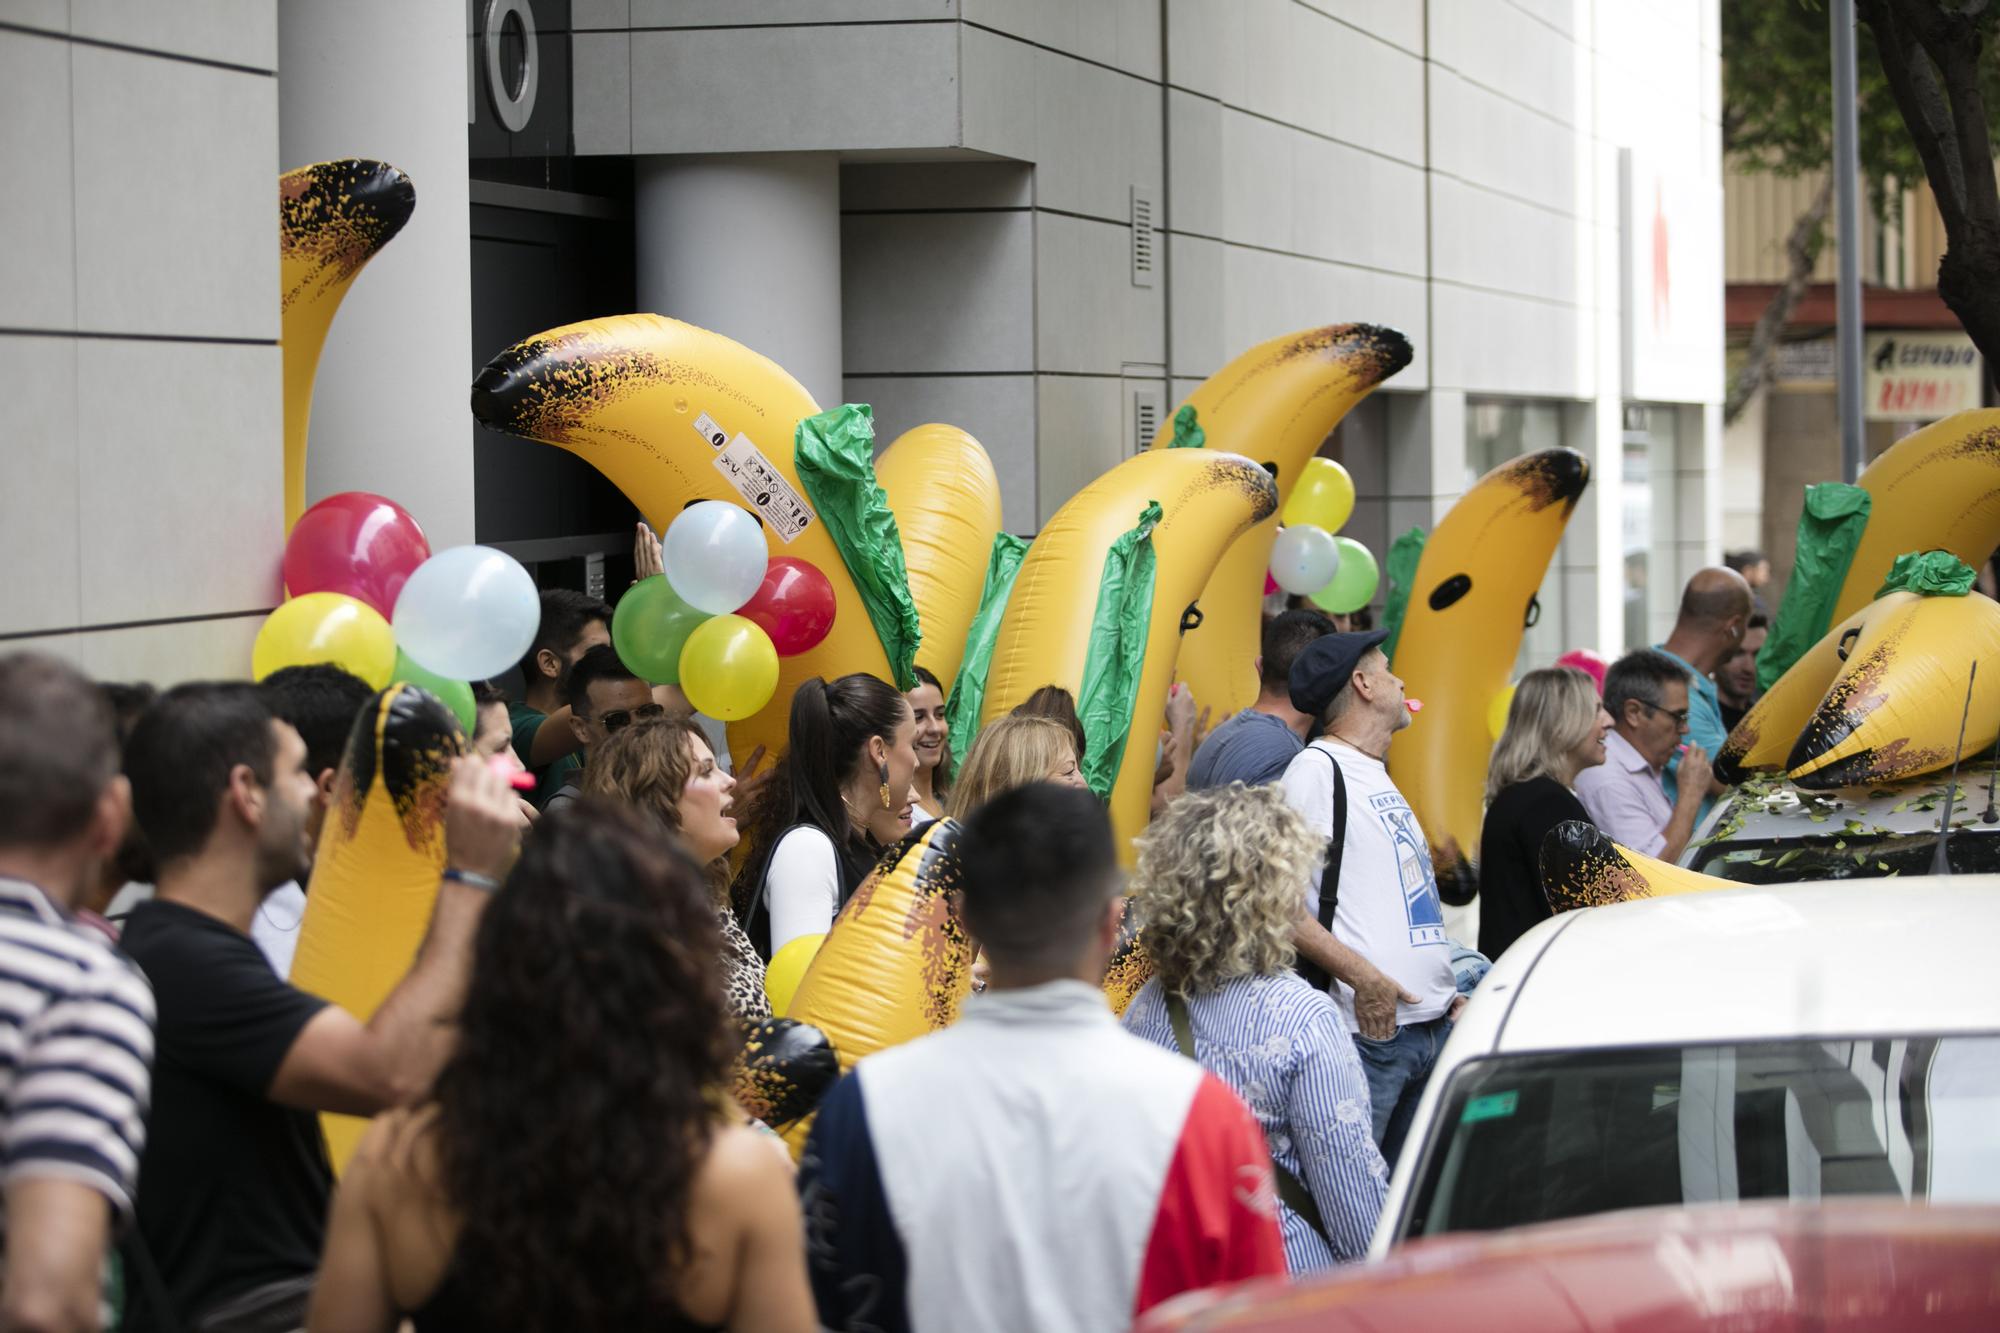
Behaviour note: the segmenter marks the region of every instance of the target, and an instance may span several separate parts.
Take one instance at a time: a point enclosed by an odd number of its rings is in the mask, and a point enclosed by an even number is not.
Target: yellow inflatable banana
[[[292,984],[367,1020],[408,972],[428,927],[446,857],[442,811],[452,763],[464,750],[464,736],[449,708],[428,692],[399,683],[378,694],[356,722],[344,754],[320,839],[290,978]],[[322,1117],[332,1164],[342,1170],[367,1123],[365,1118],[329,1114]]]
[[[716,498],[759,513],[770,553],[803,559],[824,573],[836,595],[835,621],[826,638],[812,650],[780,660],[779,682],[768,706],[746,719],[729,723],[729,748],[739,760],[759,745],[775,757],[784,747],[792,694],[805,678],[863,672],[892,680],[888,658],[838,549],[807,497],[794,466],[793,445],[797,422],[820,411],[804,387],[769,359],[721,335],[659,315],[641,314],[584,321],[545,332],[505,350],[478,374],[472,389],[472,414],[490,429],[564,448],[593,464],[662,532],[689,502]]]
[[[1732,731],[1714,759],[1715,772],[1723,782],[1735,785],[1757,770],[1785,770],[1799,738],[1818,711],[1863,626],[1875,617],[1892,614],[1920,599],[1913,593],[1896,591],[1868,604],[1833,628],[1793,664],[1751,708]]]
[[[1635,852],[1610,840],[1597,826],[1580,820],[1560,823],[1545,836],[1540,853],[1540,875],[1551,909],[1556,913],[1641,898],[1672,896],[1738,887],[1733,881],[1694,872]]]
[[[1462,904],[1472,897],[1477,877],[1469,859],[1476,854],[1483,815],[1483,796],[1492,742],[1487,720],[1491,699],[1508,684],[1534,600],[1571,515],[1590,478],[1587,459],[1572,449],[1552,449],[1516,458],[1487,473],[1452,507],[1430,535],[1418,565],[1393,664],[1410,697],[1424,702],[1425,711],[1390,750],[1389,767],[1428,838],[1440,894],[1447,903]]]
[[[911,834],[882,859],[841,909],[793,996],[786,1017],[819,1029],[833,1045],[843,1071],[867,1055],[951,1025],[970,988],[974,946],[960,924],[952,903],[960,872],[953,854],[961,829],[954,820],[940,819]],[[796,1151],[802,1146],[809,1122],[800,1122],[788,1137]]]
[[[781,1135],[810,1115],[842,1072],[837,1055],[822,1031],[787,1018],[773,1018],[747,1026],[741,1055],[732,1082],[732,1092],[745,1111]]]
[[[1871,602],[1897,556],[1913,550],[1943,549],[1977,569],[2000,548],[2000,408],[1961,412],[1922,429],[1891,446],[1863,471],[1857,483],[1872,496],[1870,514],[1830,619],[1841,622]]]
[[[1413,353],[1405,336],[1392,329],[1357,323],[1303,330],[1252,347],[1197,387],[1151,446],[1157,450],[1173,447],[1181,414],[1191,407],[1207,448],[1239,453],[1265,466],[1276,478],[1280,507],[1308,461],[1354,404],[1408,364]],[[1255,662],[1260,637],[1262,596],[1279,520],[1273,513],[1230,546],[1200,595],[1201,623],[1187,632],[1180,649],[1178,676],[1218,720],[1254,703],[1258,693]]]
[[[1133,928],[1128,898],[1126,927],[1120,941],[1108,964],[1102,986],[1111,1009],[1120,1017],[1154,973],[1152,962],[1141,944],[1137,930]]]
[[[982,722],[1004,715],[1040,687],[1058,684],[1080,698],[1102,570],[1114,541],[1131,531],[1148,504],[1158,502],[1161,515],[1150,539],[1157,562],[1143,664],[1127,725],[1129,737],[1110,797],[1111,815],[1126,865],[1131,861],[1130,840],[1148,821],[1154,769],[1153,743],[1175,667],[1184,617],[1209,580],[1223,552],[1251,526],[1276,512],[1276,486],[1267,472],[1247,457],[1205,449],[1150,451],[1124,461],[1068,500],[1037,536],[1019,568],[988,667]]]
[[[957,676],[971,622],[979,607],[990,550],[1002,521],[999,482],[992,463],[976,439],[957,427],[933,423],[913,428],[897,438],[876,461],[876,476],[901,531],[911,595],[917,605],[922,634],[916,660],[949,689]]]
[[[328,330],[354,276],[407,222],[416,206],[412,181],[400,170],[377,161],[348,159],[305,166],[280,176],[281,337],[285,427],[284,504],[287,533],[305,509],[307,437],[316,368]]]
[[[1859,630],[1841,670],[1787,758],[1788,776],[1800,787],[1818,789],[1883,782],[1949,768],[1958,752],[1961,720],[1965,722],[1963,754],[1976,754],[2000,739],[2000,604],[1976,592],[1965,596],[1911,596],[1907,602],[1871,613]],[[1972,671],[1976,661],[1987,667],[1974,681]]]

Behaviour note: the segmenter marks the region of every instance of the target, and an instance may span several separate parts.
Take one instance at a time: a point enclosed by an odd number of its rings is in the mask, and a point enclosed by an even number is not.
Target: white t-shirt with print
[[[1281,782],[1288,802],[1303,815],[1324,841],[1332,836],[1334,780],[1329,756],[1342,765],[1348,803],[1345,844],[1332,934],[1419,998],[1417,1004],[1398,1004],[1398,1024],[1421,1022],[1443,1016],[1456,993],[1449,941],[1426,840],[1409,805],[1390,778],[1382,762],[1340,741],[1317,739],[1289,763]],[[1350,1031],[1357,1030],[1351,987],[1337,981],[1330,990]],[[1303,894],[1307,912],[1318,914],[1321,865],[1317,860]]]

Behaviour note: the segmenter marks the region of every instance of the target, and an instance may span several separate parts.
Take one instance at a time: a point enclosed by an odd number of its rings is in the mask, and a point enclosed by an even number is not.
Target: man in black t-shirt
[[[298,732],[274,718],[251,685],[198,683],[170,690],[140,719],[125,752],[136,814],[158,865],[158,895],[132,912],[122,946],[151,979],[159,1012],[157,1072],[137,1210],[142,1242],[164,1277],[176,1325],[253,1309],[301,1321],[320,1250],[332,1182],[317,1112],[369,1114],[422,1093],[444,1056],[446,1022],[462,994],[470,943],[488,890],[511,862],[520,822],[508,788],[481,760],[458,761],[445,813],[449,877],[440,887],[429,933],[409,974],[368,1024],[279,980],[247,933],[264,895],[307,872],[312,850],[308,816],[315,790]],[[144,1330],[167,1324],[141,1296],[128,1314],[128,1327]]]

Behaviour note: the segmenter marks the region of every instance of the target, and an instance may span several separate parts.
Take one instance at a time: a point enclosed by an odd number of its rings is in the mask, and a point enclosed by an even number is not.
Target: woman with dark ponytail
[[[789,1168],[768,1137],[731,1119],[726,1091],[736,1047],[720,974],[723,941],[703,871],[654,818],[587,798],[543,820],[481,919],[453,1052],[425,1102],[376,1117],[340,1182],[308,1325],[312,1333],[391,1332],[406,1318],[418,1333],[483,1329],[559,1329],[569,1333],[713,1329],[799,1333],[816,1328],[800,1213]]]
[[[799,686],[790,705],[788,746],[749,814],[753,852],[737,884],[747,933],[765,959],[795,938],[824,933],[886,844],[908,829],[917,759],[912,711],[904,696],[886,682],[860,672],[828,683],[815,676]]]

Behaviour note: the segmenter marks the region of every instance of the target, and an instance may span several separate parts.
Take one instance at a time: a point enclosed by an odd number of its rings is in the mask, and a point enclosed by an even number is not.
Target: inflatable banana
[[[1305,466],[1352,406],[1410,362],[1413,350],[1404,335],[1392,329],[1357,323],[1303,330],[1252,347],[1197,387],[1178,410],[1192,407],[1208,448],[1243,454],[1266,467],[1276,479],[1280,507]],[[1200,595],[1201,623],[1188,631],[1180,648],[1178,676],[1216,719],[1225,718],[1254,702],[1258,694],[1255,661],[1260,636],[1262,595],[1278,524],[1275,513],[1231,544]],[[1176,431],[1171,417],[1152,449],[1172,448]]]
[[[960,824],[942,818],[915,831],[886,853],[841,909],[793,996],[786,1017],[819,1028],[833,1044],[842,1071],[868,1055],[951,1025],[970,989],[974,946],[959,921],[952,901],[961,873],[952,853],[960,836]],[[786,1136],[795,1154],[802,1149],[810,1121],[799,1121]]]
[[[1801,735],[1819,710],[1861,630],[1872,618],[1892,614],[1920,599],[1915,593],[1899,592],[1887,593],[1832,628],[1789,668],[1739,721],[1714,759],[1715,775],[1732,786],[1759,770],[1784,770]]]
[[[1641,898],[1673,896],[1741,886],[1728,880],[1702,874],[1640,854],[1613,842],[1594,825],[1583,821],[1563,821],[1550,830],[1542,842],[1539,865],[1543,887],[1553,913]]]
[[[1555,448],[1516,458],[1487,473],[1448,511],[1424,545],[1392,663],[1411,697],[1424,701],[1426,711],[1390,751],[1389,766],[1428,839],[1441,897],[1449,904],[1466,904],[1476,888],[1475,856],[1483,817],[1483,792],[1493,742],[1486,721],[1492,698],[1506,686],[1551,559],[1590,476],[1588,461],[1577,451]]]
[[[376,161],[348,159],[302,167],[280,176],[281,340],[283,371],[285,450],[284,477],[285,528],[288,533],[305,509],[307,438],[316,369],[328,329],[355,275],[403,228],[415,209],[415,191],[409,178],[398,169]]]
[[[781,1135],[812,1114],[842,1071],[835,1051],[820,1029],[785,1018],[773,1018],[751,1025],[746,1032],[742,1054],[734,1079],[734,1096],[746,1112]]]
[[[1883,782],[1949,768],[1958,754],[1962,718],[1965,755],[1983,751],[2000,738],[2000,603],[1974,592],[1962,597],[1912,597],[1909,602],[1871,613],[1860,628],[1842,669],[1787,757],[1788,776],[1797,785],[1811,790]],[[1974,663],[1985,662],[1986,670],[1973,680]]]
[[[1019,569],[987,670],[982,722],[1004,715],[1043,685],[1061,685],[1081,700],[1098,587],[1108,551],[1153,501],[1161,507],[1151,540],[1157,564],[1144,655],[1127,729],[1132,729],[1110,796],[1111,815],[1126,865],[1132,861],[1131,839],[1148,821],[1153,780],[1153,740],[1174,672],[1185,617],[1231,543],[1277,509],[1276,487],[1268,472],[1247,457],[1205,449],[1149,451],[1126,460],[1068,500],[1033,541]]]
[[[889,661],[855,584],[823,522],[806,497],[792,459],[796,425],[820,410],[802,386],[772,361],[726,337],[660,315],[640,314],[582,322],[545,332],[503,351],[474,379],[472,414],[489,429],[566,448],[599,469],[660,531],[692,500],[717,499],[751,508],[761,516],[770,554],[800,558],[817,567],[835,589],[836,609],[832,630],[816,648],[781,660],[779,680],[770,703],[752,717],[729,724],[729,749],[740,758],[761,744],[774,757],[784,748],[791,696],[805,678],[865,672],[891,680]]]
[[[291,983],[367,1021],[409,970],[428,926],[446,856],[442,810],[453,760],[465,751],[464,735],[450,709],[429,692],[399,683],[379,693],[355,722],[342,761],[319,843],[290,977]],[[323,1115],[331,1163],[342,1170],[367,1123],[364,1117]]]
[[[1154,973],[1153,966],[1140,941],[1138,932],[1133,926],[1128,898],[1127,919],[1119,943],[1108,964],[1102,986],[1111,1009],[1120,1017]]]
[[[1003,521],[998,478],[986,452],[971,435],[956,427],[933,423],[913,428],[897,438],[876,461],[876,474],[901,531],[912,594],[923,633],[916,660],[949,689],[956,678],[972,620],[979,607],[990,549]]]
[[[1872,505],[1863,535],[1851,562],[1831,619],[1840,623],[1872,601],[1897,556],[1912,550],[1943,549],[1978,569],[2000,548],[2000,408],[1961,412],[1922,429],[1892,445],[1863,471],[1857,483],[1871,495]]]

